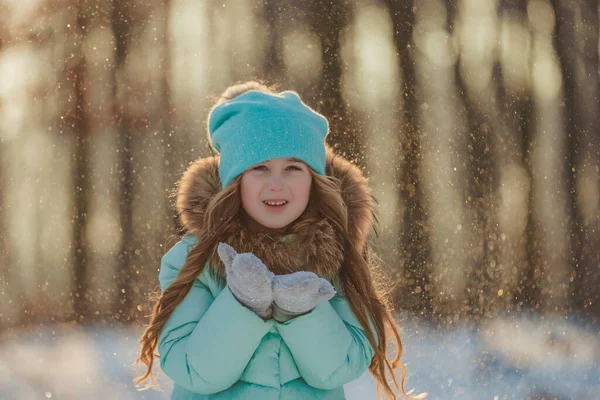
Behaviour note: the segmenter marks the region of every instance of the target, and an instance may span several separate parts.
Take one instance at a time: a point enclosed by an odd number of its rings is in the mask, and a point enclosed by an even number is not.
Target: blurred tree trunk
[[[598,122],[600,103],[600,95],[598,75],[598,1],[582,0],[574,7],[571,1],[551,0],[556,17],[554,42],[560,62],[563,80],[564,102],[566,109],[566,130],[568,134],[567,146],[568,158],[564,169],[569,199],[567,213],[570,238],[568,259],[570,263],[568,267],[571,274],[572,301],[567,312],[581,312],[588,307],[594,307],[596,316],[600,316],[600,306],[598,302],[598,266],[600,262],[600,234],[598,234],[598,204],[594,205],[596,218],[587,218],[582,208],[587,201],[579,196],[587,196],[586,185],[596,186],[595,193],[599,191],[598,168],[600,141],[598,137],[600,126]],[[579,7],[580,22],[576,16]]]
[[[163,0],[162,5],[164,16],[164,22],[162,36],[163,56],[161,60],[162,78],[162,108],[160,124],[162,124],[162,132],[164,139],[164,162],[162,167],[164,172],[164,193],[166,201],[165,218],[165,229],[163,235],[167,236],[179,229],[178,217],[176,212],[175,203],[175,198],[173,197],[174,183],[178,181],[180,172],[177,161],[180,156],[179,151],[181,146],[178,140],[174,140],[179,136],[174,128],[174,120],[176,112],[172,97],[170,82],[172,72],[171,67],[171,27],[170,23],[171,0]],[[164,239],[159,242],[164,244]]]
[[[495,193],[499,207],[504,207],[496,213],[500,238],[497,242],[499,261],[501,266],[500,287],[503,291],[504,306],[508,309],[515,307],[517,311],[522,311],[524,283],[534,264],[528,262],[528,243],[533,244],[532,236],[528,241],[529,232],[534,228],[526,229],[532,217],[529,212],[519,220],[515,220],[508,215],[501,215],[502,211],[520,215],[517,210],[508,210],[507,206],[514,207],[522,207],[523,214],[529,209],[532,198],[529,182],[530,175],[524,176],[527,169],[524,158],[523,141],[528,134],[532,106],[529,96],[527,84],[524,80],[517,82],[506,83],[511,77],[503,68],[503,62],[507,62],[509,56],[501,56],[493,72],[492,79],[497,100],[495,107],[497,111],[496,124],[495,146],[493,150],[498,177],[495,181]],[[505,24],[503,29],[511,29],[509,23],[519,23],[525,19],[527,1],[501,1],[498,9],[500,24]],[[519,172],[523,172],[513,189],[525,191],[529,194],[528,198],[522,197],[523,204],[508,203],[509,199],[503,197],[501,191],[506,183],[511,183]],[[523,48],[524,53],[531,59],[531,49]],[[520,67],[529,69],[530,61]],[[505,84],[514,86],[509,88]]]
[[[8,244],[5,235],[7,231],[4,208],[0,206],[0,305],[0,313],[3,315],[0,318],[0,330],[9,325],[20,322],[18,321],[11,320],[14,313],[10,311],[13,307],[10,300],[13,298],[15,292],[14,287],[17,283],[12,279],[12,273],[13,269],[10,261]],[[3,195],[2,191],[4,182],[1,174],[2,172],[0,167],[0,199]]]
[[[471,276],[465,277],[470,282],[468,286],[472,289],[469,293],[470,314],[476,318],[480,317],[496,308],[495,303],[498,296],[487,294],[496,293],[498,289],[493,288],[497,285],[497,243],[499,236],[496,212],[497,208],[496,193],[493,188],[498,179],[498,171],[496,170],[494,138],[498,135],[501,128],[495,124],[494,113],[498,103],[495,93],[489,89],[495,85],[492,80],[489,87],[478,90],[469,87],[463,75],[466,67],[460,54],[454,66],[455,78],[459,96],[454,100],[461,102],[466,112],[467,140],[466,170],[470,172],[465,178],[463,196],[463,200],[471,217],[466,220],[472,224],[466,227],[474,240],[467,257],[474,266]],[[447,1],[448,8],[447,23],[448,30],[453,36],[458,12],[458,0]],[[498,77],[500,67],[496,64],[492,75]],[[478,68],[488,68],[485,64]]]
[[[16,284],[11,279],[12,266],[9,259],[9,250],[6,235],[8,231],[7,227],[4,201],[6,186],[4,178],[4,165],[2,161],[6,159],[3,153],[4,148],[0,146],[0,304],[4,305],[0,307],[0,312],[4,317],[0,318],[0,330],[16,321],[10,321],[10,315],[5,316],[9,310],[7,306],[12,298],[12,294],[11,285]],[[3,39],[5,32],[0,29],[0,55],[4,47],[4,43]],[[3,143],[3,139],[0,139],[0,143]],[[2,135],[2,131],[0,128],[0,135]]]
[[[311,15],[309,19],[312,29],[319,38],[321,46],[321,56],[323,68],[320,80],[315,86],[321,91],[320,101],[315,106],[316,110],[328,118],[330,131],[328,142],[332,144],[339,154],[346,157],[362,168],[366,167],[363,152],[363,143],[359,139],[360,128],[349,107],[344,103],[342,95],[341,80],[345,68],[342,64],[341,49],[341,36],[352,10],[350,5],[345,0],[331,0],[326,2],[312,1],[309,8]]]
[[[528,211],[525,232],[525,262],[516,266],[518,283],[513,302],[516,306],[517,311],[531,312],[535,310],[540,298],[540,291],[536,284],[540,262],[538,246],[539,234],[532,212],[533,200],[532,179],[533,181],[531,156],[533,146],[531,133],[534,127],[532,120],[533,110],[533,104],[530,88],[523,88],[521,93],[508,93],[502,85],[499,85],[499,102],[502,118],[507,127],[507,132],[514,132],[518,141],[519,147],[516,152],[520,155],[522,164],[527,168],[527,174],[529,181],[529,189],[527,203]],[[513,15],[523,20],[527,20],[527,0],[501,0],[499,7],[500,14],[508,16]],[[531,68],[532,56],[530,51],[528,68]],[[530,37],[532,37],[531,28],[528,24]],[[506,142],[511,143],[511,139],[507,137]]]
[[[416,312],[431,311],[432,298],[431,283],[431,254],[425,209],[423,201],[424,197],[420,179],[420,167],[422,155],[420,146],[419,107],[420,100],[418,91],[413,53],[415,46],[412,38],[415,19],[413,1],[403,1],[387,0],[387,5],[390,12],[394,30],[393,40],[400,60],[403,79],[402,92],[399,97],[403,100],[402,114],[404,125],[399,133],[401,138],[403,165],[399,183],[400,193],[405,205],[405,211],[402,223],[402,235],[399,242],[400,250],[403,254],[404,266],[403,276],[405,281],[401,284],[396,296],[402,307]]]
[[[573,194],[586,197],[589,207],[586,218],[582,218],[582,204],[578,204],[578,226],[576,226],[581,242],[581,262],[576,265],[576,278],[579,285],[583,286],[581,293],[575,295],[575,307],[590,308],[595,317],[600,318],[600,273],[599,269],[600,261],[600,197],[600,81],[598,77],[599,65],[599,51],[598,46],[600,25],[597,11],[599,6],[597,1],[585,0],[582,4],[581,16],[583,21],[583,35],[584,41],[582,54],[585,74],[582,88],[586,90],[585,102],[581,105],[585,109],[584,133],[579,151],[576,169],[578,178],[581,185],[577,184]],[[595,196],[580,192],[588,185]]]
[[[493,302],[495,297],[481,296],[481,293],[488,294],[498,292],[494,288],[496,281],[495,277],[497,253],[496,248],[500,233],[497,230],[496,206],[494,187],[497,177],[494,156],[495,152],[493,136],[499,134],[498,127],[494,125],[493,118],[484,110],[478,107],[478,102],[471,96],[459,66],[460,62],[456,62],[455,77],[459,93],[465,108],[468,131],[467,150],[467,170],[470,172],[465,179],[464,201],[472,217],[472,225],[467,227],[475,241],[469,255],[474,267],[472,276],[467,278],[470,282],[469,287],[476,288],[470,292],[470,304],[474,307],[471,311],[474,316],[481,316],[495,308]],[[479,302],[484,297],[484,303]]]
[[[88,187],[90,178],[89,163],[89,133],[90,127],[86,104],[86,83],[87,69],[85,57],[81,49],[86,33],[85,27],[89,26],[86,14],[86,6],[80,4],[77,13],[77,38],[80,42],[78,55],[79,59],[71,75],[74,81],[75,108],[73,118],[73,128],[75,135],[75,145],[72,170],[73,170],[74,203],[75,207],[73,223],[73,244],[74,286],[75,290],[74,309],[77,318],[80,322],[89,317],[90,300],[89,287],[90,271],[88,271],[88,253],[89,249],[87,239],[89,196],[90,191]]]
[[[281,19],[283,4],[280,0],[266,0],[264,4],[264,16],[268,29],[269,35],[267,52],[265,58],[264,68],[266,79],[268,84],[278,83],[279,84],[285,84],[282,81],[284,74],[283,48],[281,26]]]
[[[4,198],[5,200],[6,181],[5,183],[4,163],[0,161],[0,305],[0,313],[3,315],[0,318],[0,331],[5,327],[20,322],[14,320],[13,316],[18,315],[13,304],[10,303],[15,294],[20,292],[19,287],[19,282],[13,279],[13,270],[12,263],[10,259],[10,252],[7,235],[8,229],[6,208]],[[4,148],[0,147],[0,160],[6,160],[4,154]],[[0,53],[2,49],[2,43],[0,38]],[[2,134],[0,129],[0,135]]]
[[[111,27],[115,38],[115,54],[112,78],[115,120],[117,125],[118,145],[120,156],[120,196],[119,209],[121,229],[121,246],[117,265],[116,302],[113,314],[115,318],[119,319],[123,316],[128,316],[132,306],[132,254],[133,250],[131,243],[133,236],[133,219],[132,215],[133,209],[132,199],[133,183],[133,174],[131,125],[129,119],[127,96],[126,92],[119,94],[119,85],[126,87],[127,76],[124,70],[129,41],[130,24],[133,23],[130,17],[127,3],[116,0],[112,1]]]

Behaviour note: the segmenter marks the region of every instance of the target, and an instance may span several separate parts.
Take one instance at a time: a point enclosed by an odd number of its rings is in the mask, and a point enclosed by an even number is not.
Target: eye
[[[267,168],[267,167],[263,165],[260,165],[253,168],[253,170],[263,171],[268,169]]]
[[[297,166],[290,166],[286,168],[289,170],[303,171],[301,170],[303,169]]]

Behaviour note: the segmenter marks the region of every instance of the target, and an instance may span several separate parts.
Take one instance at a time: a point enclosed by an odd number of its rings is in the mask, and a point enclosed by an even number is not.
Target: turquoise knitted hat
[[[297,93],[288,90],[277,94],[270,94],[259,91],[250,90],[213,108],[209,116],[208,128],[211,144],[220,155],[219,168],[219,175],[222,187],[226,186],[237,176],[253,165],[275,158],[294,157],[303,161],[319,174],[325,174],[325,163],[326,159],[325,140],[328,133],[328,124],[327,119],[303,103]]]

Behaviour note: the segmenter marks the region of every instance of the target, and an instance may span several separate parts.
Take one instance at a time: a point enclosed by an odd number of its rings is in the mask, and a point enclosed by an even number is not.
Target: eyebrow
[[[297,158],[291,157],[283,159],[288,162],[294,162],[303,163],[305,162]],[[262,162],[261,162],[255,165],[261,165],[269,162],[271,160],[267,160]]]

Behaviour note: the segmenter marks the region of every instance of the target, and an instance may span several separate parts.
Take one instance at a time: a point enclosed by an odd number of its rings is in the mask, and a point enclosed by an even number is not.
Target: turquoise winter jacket
[[[303,399],[344,400],[343,385],[356,379],[366,371],[374,354],[365,332],[352,311],[340,287],[336,285],[338,293],[333,299],[319,305],[309,313],[286,322],[264,321],[237,301],[225,285],[225,275],[217,255],[212,254],[202,272],[195,280],[190,292],[175,309],[159,335],[158,348],[161,370],[175,382],[172,400],[280,400]],[[331,223],[311,207],[284,233],[272,234],[248,233],[237,217],[223,228],[219,240],[229,244],[239,253],[252,251],[274,272],[280,274],[304,269],[312,271],[335,282],[344,259],[343,246]],[[203,232],[205,210],[221,189],[218,171],[218,156],[198,159],[189,166],[178,185],[177,210],[180,221],[187,234],[162,257],[159,280],[162,292],[175,280],[189,252],[197,243],[197,235]],[[327,148],[326,174],[338,178],[340,195],[347,209],[349,238],[362,255],[373,221],[373,199],[366,179],[358,168]]]
[[[227,400],[231,399],[260,400],[314,399],[331,400],[345,399],[343,385],[359,377],[368,367],[374,354],[364,331],[351,310],[347,301],[339,295],[315,308],[312,312],[281,324],[273,320],[264,321],[237,301],[226,286],[205,267],[195,282],[190,292],[169,318],[160,335],[158,347],[161,370],[175,382],[172,400]],[[175,279],[189,251],[197,243],[195,235],[185,235],[162,259],[159,279],[162,291]]]

